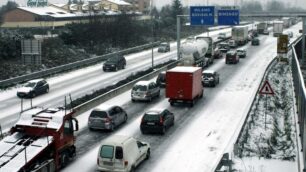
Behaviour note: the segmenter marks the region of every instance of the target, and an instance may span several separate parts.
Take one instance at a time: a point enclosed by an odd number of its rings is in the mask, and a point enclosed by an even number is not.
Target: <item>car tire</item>
[[[115,70],[116,71],[118,71],[118,67],[116,65]]]
[[[130,99],[133,101],[131,102],[136,102],[136,100],[134,99]]]
[[[115,126],[113,125],[115,124],[111,124],[110,131],[114,131]]]
[[[32,98],[36,97],[36,93],[34,92],[32,92],[30,97]]]
[[[150,149],[148,149],[146,155],[145,160],[148,160],[150,157]]]
[[[126,114],[125,114],[124,118],[123,123],[126,123],[128,118]]]
[[[163,126],[161,133],[163,136],[166,132],[166,126]]]
[[[135,166],[133,164],[129,172],[135,172]]]
[[[174,102],[170,102],[170,106],[174,106]]]
[[[143,134],[145,134],[147,133],[143,130],[141,130],[142,135]]]
[[[47,88],[45,92],[48,93],[49,92],[49,88]]]

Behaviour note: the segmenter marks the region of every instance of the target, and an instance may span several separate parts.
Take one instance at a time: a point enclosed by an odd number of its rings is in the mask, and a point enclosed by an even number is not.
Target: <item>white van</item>
[[[97,162],[98,170],[104,171],[115,172],[129,172],[134,171],[137,166],[144,160],[148,159],[150,156],[150,147],[149,143],[142,142],[135,139],[133,137],[117,135],[113,135],[104,140],[101,145],[98,153]]]

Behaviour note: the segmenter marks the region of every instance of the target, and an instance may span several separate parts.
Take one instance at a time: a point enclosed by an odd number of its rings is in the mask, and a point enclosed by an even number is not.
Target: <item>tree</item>
[[[10,11],[17,8],[18,6],[18,4],[14,2],[10,1],[8,1],[7,4],[1,7],[0,8],[0,23],[4,22],[3,21],[3,15],[9,11]]]
[[[268,2],[267,7],[267,11],[272,12],[281,12],[286,11],[285,7],[283,2],[281,2],[273,0],[273,1]]]
[[[171,8],[172,14],[173,15],[171,15],[174,20],[175,21],[176,21],[177,15],[182,15],[183,13],[183,7],[180,0],[173,0]]]
[[[249,2],[251,1],[246,1],[248,2],[244,2],[242,5],[241,10],[241,12],[249,13],[247,12],[261,12],[263,11],[262,4],[261,6],[260,2],[255,1],[255,2],[253,1]]]

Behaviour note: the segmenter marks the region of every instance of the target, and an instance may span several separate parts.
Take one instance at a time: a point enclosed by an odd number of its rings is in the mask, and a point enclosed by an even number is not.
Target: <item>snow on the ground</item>
[[[267,80],[270,84],[274,92],[274,96],[268,95],[263,95],[257,94],[256,98],[249,114],[248,122],[244,128],[243,133],[239,139],[239,154],[235,159],[237,162],[238,156],[244,160],[249,160],[249,166],[259,171],[293,171],[284,169],[295,169],[297,167],[295,162],[296,152],[294,117],[295,114],[293,102],[293,91],[291,66],[280,62],[275,63],[268,71],[264,81]],[[235,164],[235,168],[245,172],[252,169],[243,170],[240,166]],[[262,163],[257,163],[257,161],[253,161],[257,157],[263,157],[260,161]],[[255,157],[249,159],[245,157]],[[271,160],[271,165],[267,166]],[[266,157],[266,160],[262,159]],[[274,166],[272,164],[278,164]],[[284,166],[284,168],[279,167]],[[283,170],[278,170],[279,168]],[[281,161],[286,160],[288,161]]]
[[[251,157],[253,158],[249,158],[235,159],[234,162],[235,166],[235,170],[238,172],[291,172],[298,171],[297,166],[296,168],[296,163],[291,161],[287,161],[271,159],[267,160],[262,158],[260,159],[257,157]]]

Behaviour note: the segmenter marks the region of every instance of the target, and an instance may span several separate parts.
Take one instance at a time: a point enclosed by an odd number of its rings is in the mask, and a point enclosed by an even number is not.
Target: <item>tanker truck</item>
[[[202,67],[202,68],[208,65],[207,59],[205,59],[205,55],[208,50],[209,44],[203,39],[188,38],[185,42],[183,42],[180,48],[180,59],[178,65],[181,66],[187,66]]]

